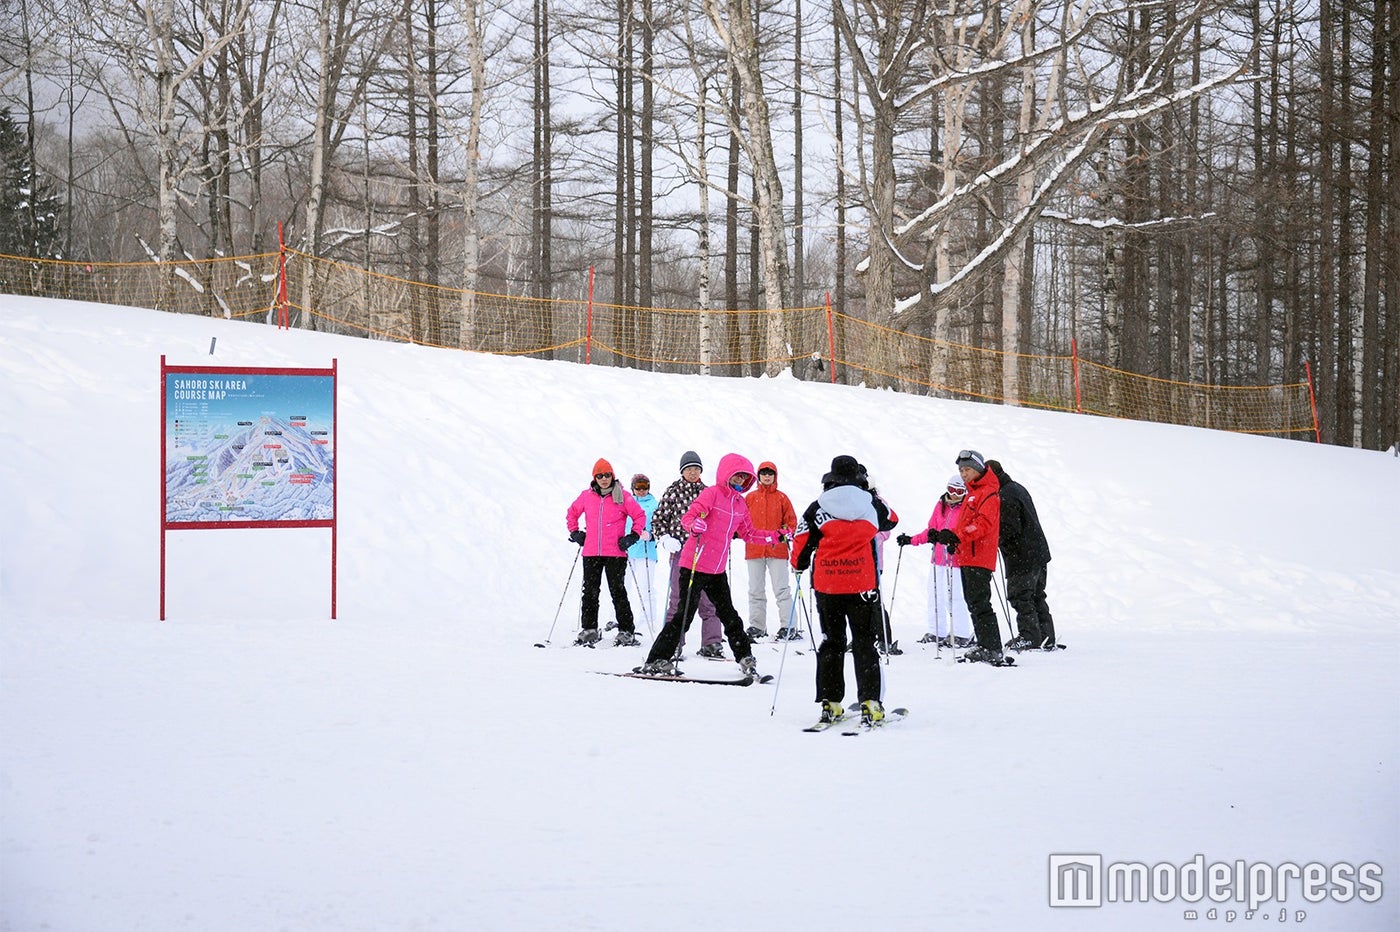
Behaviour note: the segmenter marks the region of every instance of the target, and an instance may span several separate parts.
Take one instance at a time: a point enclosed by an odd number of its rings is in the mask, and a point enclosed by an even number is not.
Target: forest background
[[[622,0],[601,7],[572,0],[77,0],[13,0],[0,15],[0,254],[85,261],[164,262],[275,252],[279,225],[297,252],[448,290],[547,299],[593,294],[618,307],[776,310],[823,304],[890,330],[1019,354],[1069,354],[1160,379],[1225,386],[1297,383],[1312,370],[1322,440],[1381,449],[1400,440],[1400,70],[1400,5],[1376,0],[986,2]],[[410,339],[471,348],[474,306],[465,299],[406,316]],[[770,359],[786,337],[770,313],[766,332],[747,334]],[[335,329],[313,314],[297,314],[299,326]]]

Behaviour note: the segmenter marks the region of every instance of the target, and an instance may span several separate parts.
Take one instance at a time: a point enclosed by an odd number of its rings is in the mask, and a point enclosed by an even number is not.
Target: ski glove
[[[696,518],[691,527],[692,534],[696,535],[704,533],[707,529],[708,525],[703,518]]]
[[[896,537],[896,543],[901,547],[908,546],[911,542],[911,537],[907,534],[901,534]]]
[[[681,548],[681,543],[675,538],[669,535],[664,535],[658,539],[658,544],[662,550],[673,554],[678,552]]]
[[[949,529],[941,529],[937,530],[930,528],[928,532],[930,539],[943,544],[951,548],[955,548],[960,542],[956,533]]]
[[[633,545],[640,541],[640,536],[634,532],[622,536],[617,541],[619,549],[625,552]]]
[[[586,539],[586,534],[584,530],[580,529],[570,533],[569,540],[579,546],[583,546]]]

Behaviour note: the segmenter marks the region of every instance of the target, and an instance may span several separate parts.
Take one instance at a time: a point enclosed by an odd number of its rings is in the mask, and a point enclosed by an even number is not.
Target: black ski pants
[[[733,605],[727,575],[698,572],[683,566],[678,576],[679,605],[657,636],[647,658],[649,662],[661,659],[670,659],[675,656],[698,610],[702,595],[708,597],[717,614],[736,661],[752,656],[751,642],[744,630],[743,620]]]
[[[1001,651],[1003,647],[997,617],[991,601],[992,571],[981,567],[965,566],[960,569],[965,602],[969,611],[978,645],[989,650]]]
[[[625,577],[627,566],[627,556],[584,556],[583,561],[583,579],[581,623],[583,628],[596,630],[598,626],[599,602],[602,577],[606,573],[609,591],[620,632],[634,632],[634,618],[625,587]]]
[[[1046,599],[1047,565],[1041,564],[1009,573],[1006,578],[1007,598],[1016,615],[1016,625],[1019,636],[1038,646],[1044,639],[1054,643],[1055,631],[1053,621]]]
[[[845,656],[847,649],[847,625],[851,632],[850,644],[853,657],[858,701],[881,699],[882,685],[879,655],[875,641],[881,632],[883,612],[876,591],[867,593],[831,594],[817,592],[816,599],[823,640],[818,649],[816,669],[817,701],[843,702],[845,693]]]

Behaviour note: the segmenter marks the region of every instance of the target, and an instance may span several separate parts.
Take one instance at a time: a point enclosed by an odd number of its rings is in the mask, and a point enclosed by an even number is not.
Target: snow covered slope
[[[1246,901],[1106,902],[1100,909],[1051,908],[1050,857],[1066,853],[1145,865],[1242,862],[1286,882],[1286,920],[1324,929],[1392,929],[1400,925],[1400,794],[1396,768],[1400,742],[1400,459],[1352,449],[795,382],[670,376],[451,352],[138,310],[0,296],[0,928],[214,930],[716,929],[1177,929],[1245,920]],[[801,511],[835,454],[860,458],[911,534],[922,526],[962,446],[996,457],[1033,492],[1054,553],[1048,593],[1066,651],[1025,657],[1015,671],[954,663],[920,647],[928,549],[888,550],[884,585],[906,653],[886,666],[886,701],[913,709],[910,719],[877,735],[802,734],[814,716],[812,650],[764,644],[755,655],[777,686],[722,690],[592,675],[637,664],[646,649],[570,649],[579,588],[563,514],[601,455],[623,476],[646,471],[659,494],[691,448],[712,468],[730,450],[779,464],[782,485]],[[168,622],[158,623],[160,355],[172,364],[322,367],[339,360],[339,619],[329,620],[329,533],[323,530],[182,531],[170,534]],[[1383,895],[1309,902],[1284,864],[1379,865]],[[1274,890],[1249,921],[1280,922]]]

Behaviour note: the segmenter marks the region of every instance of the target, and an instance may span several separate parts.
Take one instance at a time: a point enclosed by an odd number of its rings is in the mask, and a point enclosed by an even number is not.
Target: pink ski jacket
[[[590,484],[569,507],[566,514],[566,524],[571,533],[579,529],[580,515],[584,518],[586,537],[582,550],[584,556],[620,557],[625,554],[618,546],[618,540],[627,533],[626,523],[628,516],[632,518],[632,528],[644,539],[648,539],[646,514],[630,493],[615,484],[614,488],[621,492],[620,503],[611,489],[607,495],[601,494],[595,482]]]
[[[948,503],[945,497],[940,497],[929,519],[927,527],[922,531],[910,537],[910,544],[921,545],[929,542],[928,530],[955,529],[962,505],[961,501],[955,504]],[[945,545],[936,544],[933,549],[931,563],[941,566],[958,566],[957,555],[947,555]]]
[[[717,483],[705,489],[697,496],[681,519],[681,524],[690,534],[680,552],[680,566],[704,573],[719,574],[725,573],[730,553],[730,543],[736,537],[750,544],[774,545],[780,541],[779,531],[762,531],[755,529],[743,493],[754,485],[755,470],[750,460],[731,452],[720,459],[716,474]],[[740,472],[749,474],[749,482],[743,490],[734,490],[729,484],[731,477]],[[704,519],[706,529],[697,535],[693,529],[696,519]]]

